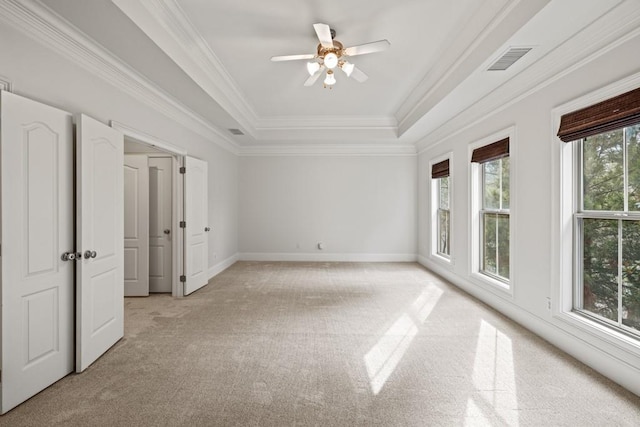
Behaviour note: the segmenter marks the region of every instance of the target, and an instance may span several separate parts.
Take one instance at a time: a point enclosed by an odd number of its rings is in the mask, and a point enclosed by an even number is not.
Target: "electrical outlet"
[[[551,311],[551,300],[548,296],[547,298],[547,310],[550,311]]]

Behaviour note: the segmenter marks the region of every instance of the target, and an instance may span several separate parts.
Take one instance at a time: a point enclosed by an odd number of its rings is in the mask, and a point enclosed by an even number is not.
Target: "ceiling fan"
[[[305,81],[304,86],[312,86],[325,71],[324,87],[332,87],[336,82],[334,71],[337,68],[341,69],[348,77],[352,77],[359,82],[365,82],[369,77],[352,63],[347,61],[348,57],[382,51],[388,48],[391,43],[387,40],[381,40],[360,45],[344,48],[343,44],[334,38],[336,33],[327,24],[317,23],[313,25],[320,42],[317,47],[317,53],[313,54],[303,54],[295,55],[275,56],[270,59],[274,62],[296,60],[314,60],[307,63],[307,70],[311,76]]]

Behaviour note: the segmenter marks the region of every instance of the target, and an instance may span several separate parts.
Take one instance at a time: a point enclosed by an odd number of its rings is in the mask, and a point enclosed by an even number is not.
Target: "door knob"
[[[64,252],[66,253],[62,254],[61,259],[64,261],[72,261],[76,259],[76,253],[74,252]]]
[[[92,251],[88,250],[84,252],[84,258],[87,259],[92,258],[96,258],[97,254],[96,251]]]
[[[204,231],[207,232],[211,231],[210,230],[210,227],[205,227]]]
[[[164,234],[169,235],[170,233],[170,229],[165,229],[164,232]]]
[[[77,261],[81,259],[82,259],[82,254],[79,252],[65,252],[60,258],[64,261]]]

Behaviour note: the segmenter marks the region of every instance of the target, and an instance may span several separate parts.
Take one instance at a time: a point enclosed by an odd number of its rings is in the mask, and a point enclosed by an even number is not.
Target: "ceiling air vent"
[[[241,135],[245,135],[244,134],[240,129],[233,128],[228,129],[228,131],[232,134],[237,136]]]
[[[511,48],[497,60],[488,68],[488,71],[503,71],[507,69],[531,50],[531,48],[515,47]]]

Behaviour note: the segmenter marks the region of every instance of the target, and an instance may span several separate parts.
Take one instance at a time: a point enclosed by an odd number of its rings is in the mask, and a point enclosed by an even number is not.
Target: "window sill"
[[[475,272],[470,275],[470,279],[476,284],[484,289],[502,297],[513,298],[513,290],[511,284],[503,282],[485,274],[479,272]]]
[[[440,264],[446,267],[451,268],[454,264],[453,258],[447,257],[435,253],[431,253],[433,254],[430,254],[430,259],[435,262]]]
[[[635,357],[640,357],[640,340],[624,333],[611,328],[576,312],[557,312],[553,314],[555,318],[578,329],[627,353]]]

